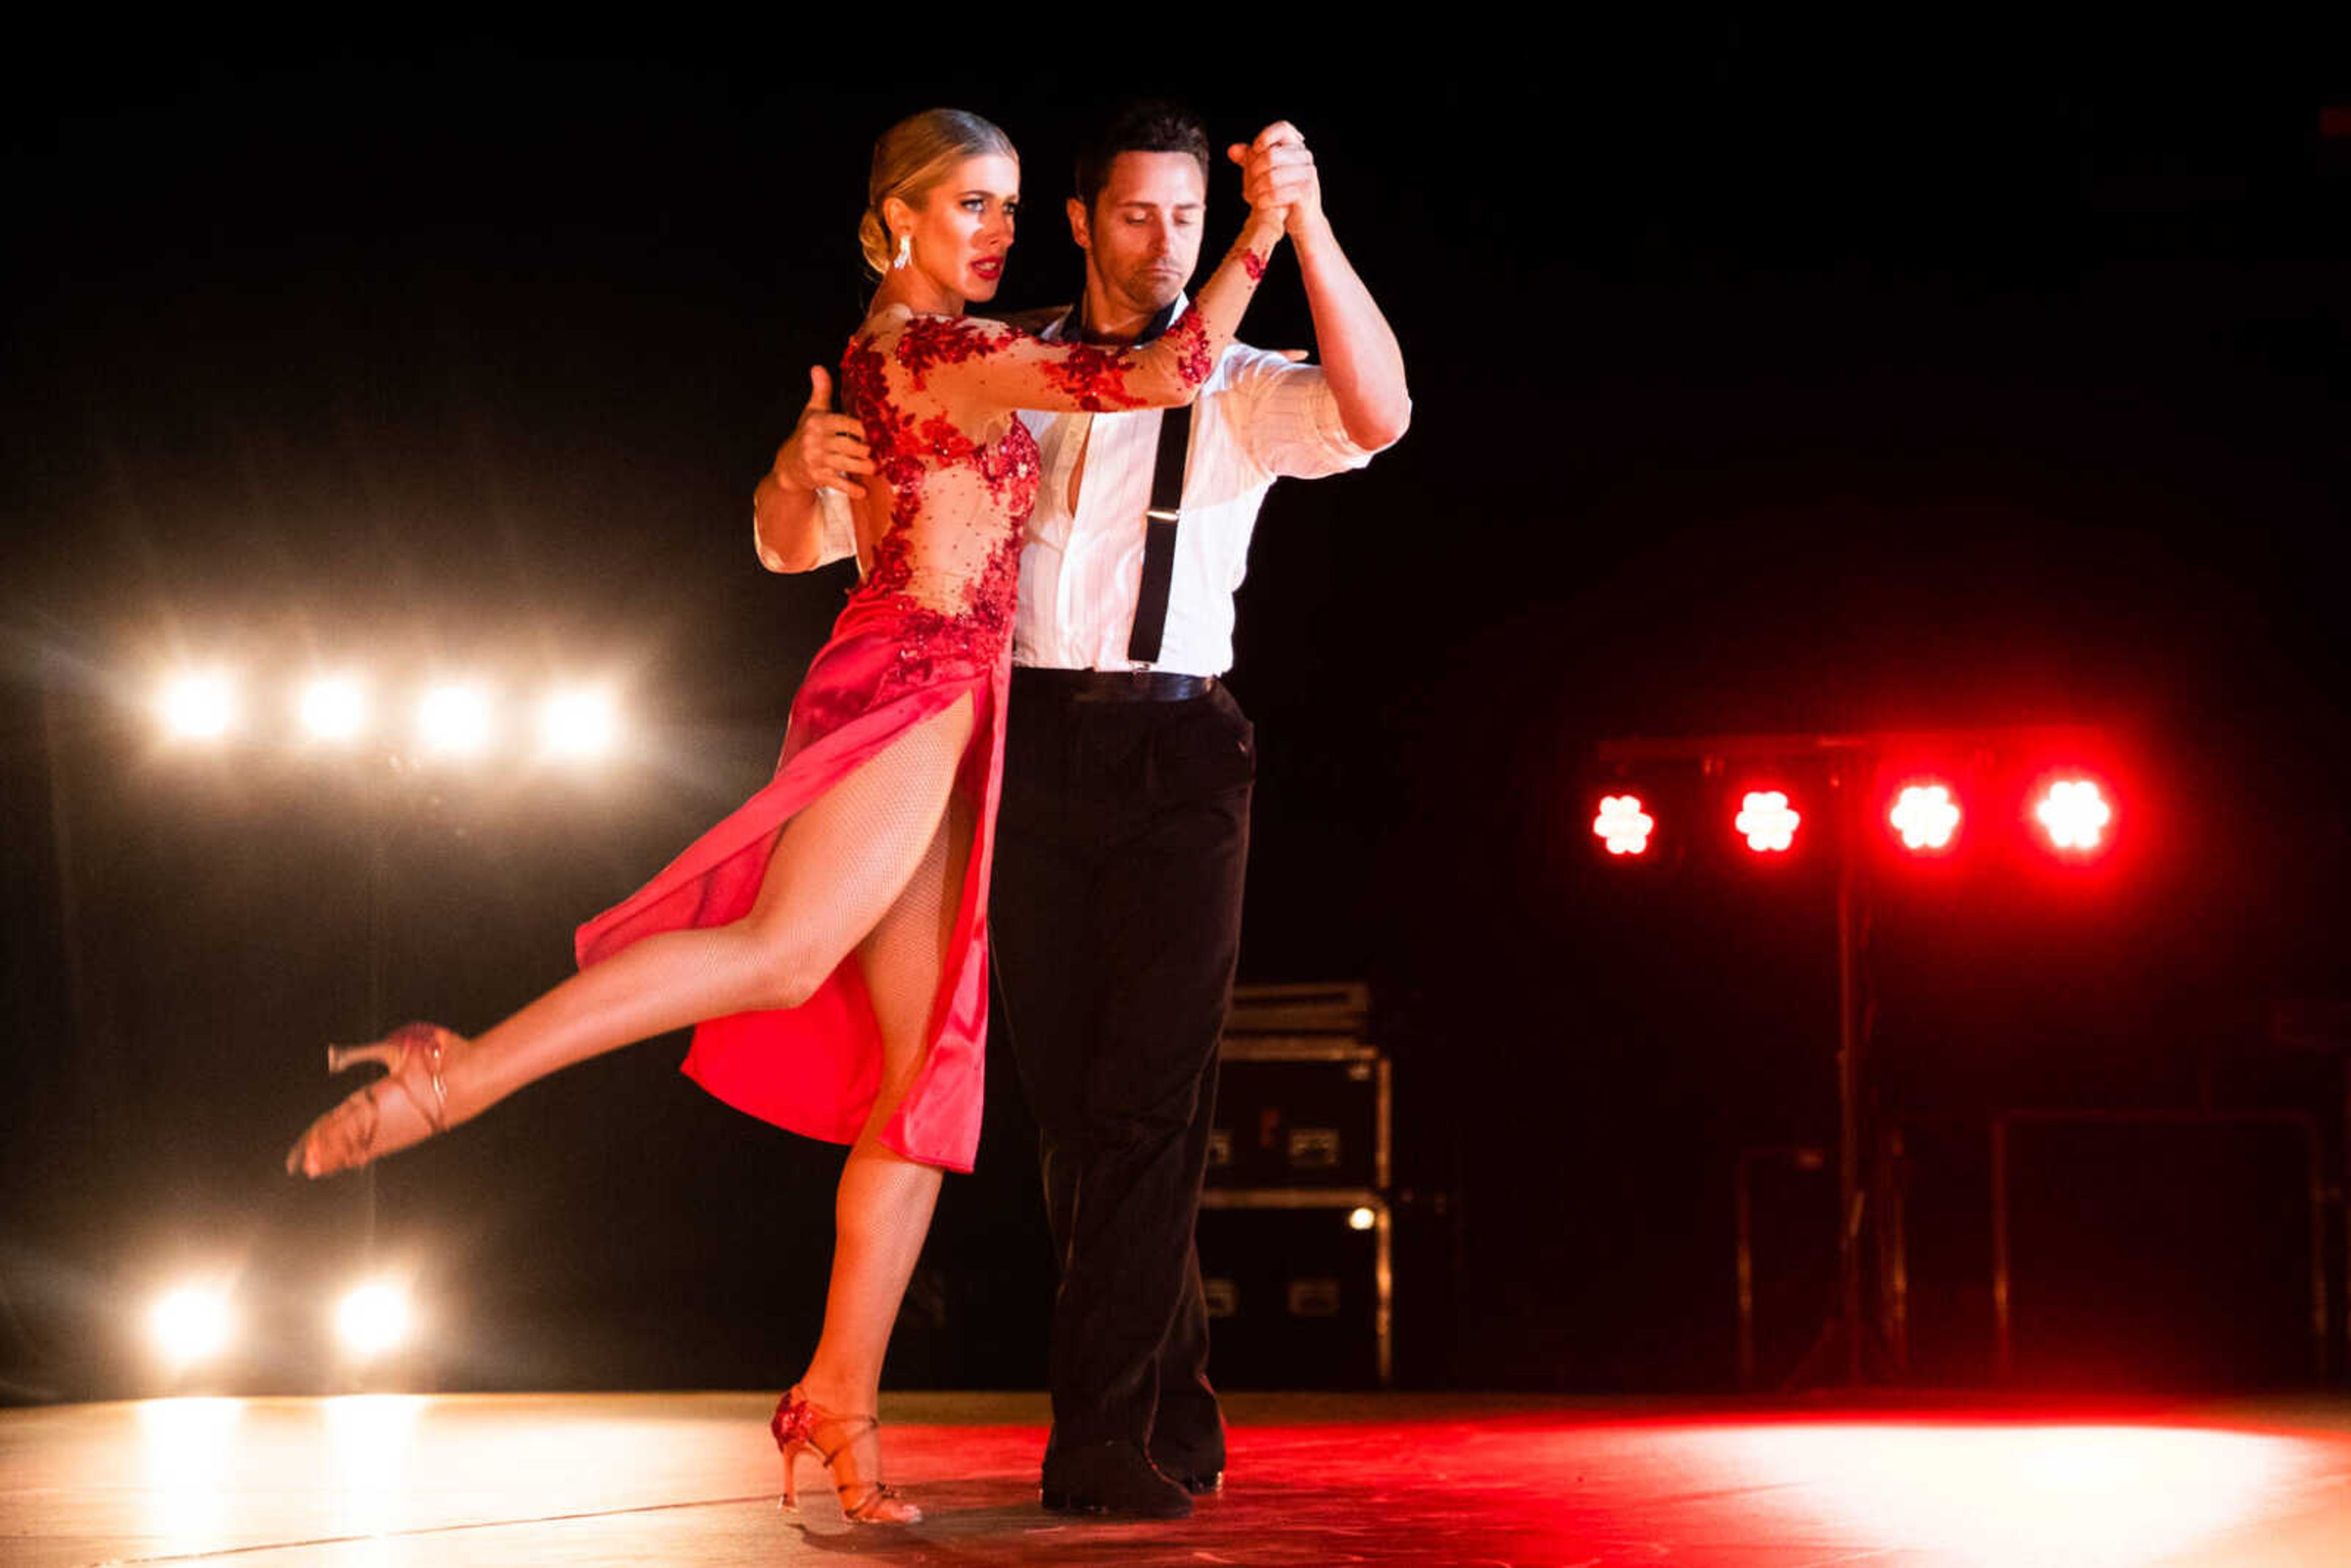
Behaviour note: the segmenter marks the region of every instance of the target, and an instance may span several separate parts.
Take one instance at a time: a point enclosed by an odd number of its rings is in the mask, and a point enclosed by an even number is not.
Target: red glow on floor
[[[1043,1395],[884,1395],[889,1475],[927,1514],[911,1531],[864,1531],[846,1524],[820,1487],[795,1517],[780,1514],[763,1393],[184,1400],[0,1412],[0,1537],[28,1564],[253,1554],[253,1560],[529,1564],[586,1562],[952,1563],[969,1568],[1049,1563],[1160,1568],[1211,1563],[1321,1568],[1335,1563],[1692,1564],[1713,1568],[1806,1568],[1884,1563],[1941,1568],[2265,1568],[2351,1562],[2351,1428],[2343,1402],[2286,1401],[2262,1421],[2244,1405],[2137,1416],[1945,1404],[1907,1412],[1440,1395],[1228,1395],[1231,1454],[1225,1488],[1180,1525],[1093,1520],[1042,1512],[1035,1486],[1049,1412]]]

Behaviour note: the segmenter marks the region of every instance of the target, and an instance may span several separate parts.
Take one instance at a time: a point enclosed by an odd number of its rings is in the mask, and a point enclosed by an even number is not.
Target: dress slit
[[[970,695],[974,720],[951,787],[976,810],[954,923],[929,1012],[923,1065],[879,1138],[906,1158],[960,1171],[971,1169],[980,1126],[987,991],[985,913],[1002,755],[1008,659],[907,658],[902,605],[886,598],[853,598],[796,696],[777,771],[768,784],[693,843],[634,895],[580,927],[574,947],[583,968],[657,931],[724,925],[750,913],[777,840],[789,820],[914,727]],[[715,1096],[746,1113],[806,1136],[849,1145],[861,1134],[879,1090],[883,1050],[853,944],[815,994],[799,1008],[740,1012],[698,1023],[682,1070]]]

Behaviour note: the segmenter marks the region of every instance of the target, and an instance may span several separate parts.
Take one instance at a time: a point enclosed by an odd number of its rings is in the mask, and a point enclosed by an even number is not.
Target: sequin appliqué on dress
[[[901,682],[925,685],[941,670],[995,664],[1008,644],[1017,604],[1017,575],[1022,532],[1035,498],[1040,471],[1034,439],[1018,418],[1005,418],[1001,434],[987,443],[974,442],[941,413],[915,421],[890,394],[883,351],[872,340],[853,340],[841,363],[845,399],[861,419],[879,473],[893,491],[891,521],[852,599],[897,603],[904,634],[898,656]],[[935,318],[915,318],[902,331],[893,355],[917,388],[931,366],[987,353],[977,337],[928,329],[953,324]],[[972,527],[967,519],[975,514],[1001,519],[993,529]]]

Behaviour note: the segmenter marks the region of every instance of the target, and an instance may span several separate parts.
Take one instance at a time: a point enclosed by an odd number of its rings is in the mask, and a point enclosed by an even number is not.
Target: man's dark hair
[[[1091,141],[1081,146],[1075,162],[1075,194],[1090,213],[1106,182],[1111,165],[1119,154],[1131,152],[1186,153],[1199,162],[1205,181],[1210,173],[1210,148],[1204,126],[1194,114],[1176,104],[1162,100],[1144,100],[1130,104],[1102,127]]]

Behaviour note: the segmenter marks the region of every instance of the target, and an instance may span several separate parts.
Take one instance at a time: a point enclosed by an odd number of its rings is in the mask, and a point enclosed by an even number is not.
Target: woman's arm
[[[1052,412],[1101,412],[1190,402],[1231,338],[1282,233],[1285,214],[1279,209],[1258,209],[1186,311],[1160,339],[1141,347],[1049,343],[1000,323],[965,317],[914,316],[883,341],[887,352],[907,374],[914,388],[947,402]],[[852,406],[874,406],[852,390]]]

